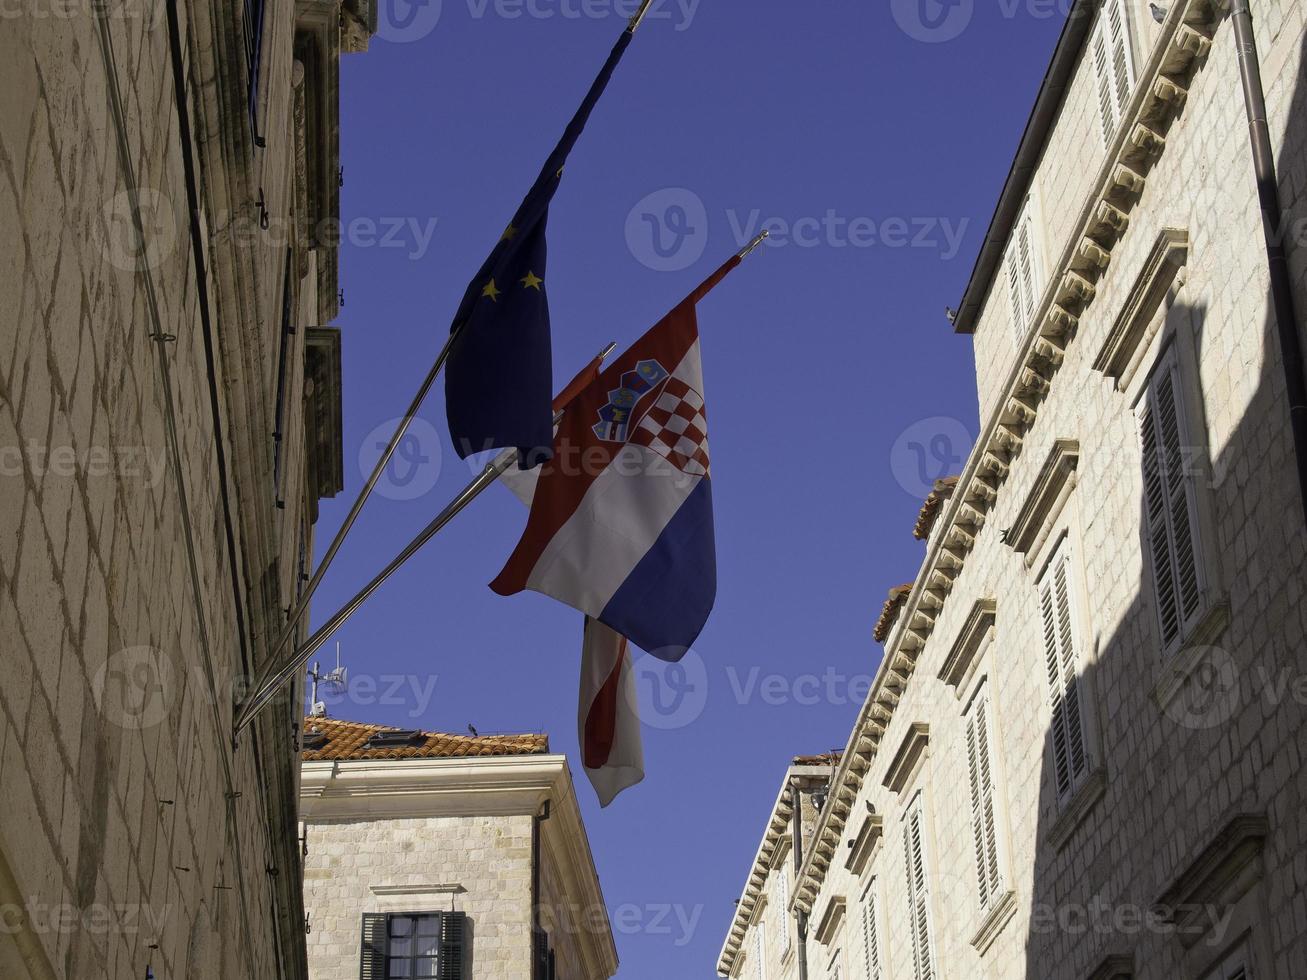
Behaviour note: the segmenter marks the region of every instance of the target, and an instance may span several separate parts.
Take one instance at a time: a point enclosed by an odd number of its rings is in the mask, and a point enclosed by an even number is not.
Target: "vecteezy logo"
[[[136,191],[135,207],[131,192],[125,191],[116,195],[105,204],[104,214],[108,232],[106,246],[107,258],[114,267],[124,271],[153,269],[174,251],[178,234],[178,218],[169,198],[157,190],[145,188]]]
[[[913,497],[923,499],[933,490],[935,481],[960,472],[971,446],[971,435],[959,420],[947,417],[932,417],[920,421],[907,428],[896,440],[891,450],[891,469],[898,484]]]
[[[901,30],[911,38],[927,43],[941,43],[955,39],[968,27],[974,14],[974,0],[891,0],[892,15]]]
[[[706,209],[701,197],[686,188],[666,188],[648,195],[635,204],[628,214],[625,225],[625,236],[629,251],[642,264],[655,271],[678,271],[689,267],[701,257],[707,245],[708,221]]]
[[[1224,724],[1232,718],[1240,703],[1240,677],[1237,665],[1229,653],[1217,646],[1190,650],[1184,659],[1197,658],[1195,667],[1180,682],[1180,687],[1165,705],[1164,714],[1173,722],[1186,729],[1195,730],[1210,729]],[[1178,676],[1181,670],[1178,665],[1174,668]]]
[[[426,37],[435,29],[441,17],[443,0],[379,0],[377,35],[384,40],[396,43],[411,43]]]
[[[441,465],[441,444],[437,430],[430,422],[417,417],[409,425],[382,473],[374,489],[383,496],[393,500],[413,500],[425,495],[436,485]],[[365,479],[370,476],[389,443],[401,420],[395,419],[380,424],[365,437],[360,447],[358,457],[359,471]]]
[[[708,683],[706,667],[702,658],[693,650],[689,650],[678,662],[668,662],[651,655],[642,655],[632,663],[633,689],[628,696],[633,697],[642,723],[652,728],[663,730],[680,729],[694,722],[702,713],[707,703]]]
[[[174,693],[174,674],[172,666],[162,652],[149,646],[137,646],[123,649],[111,656],[97,672],[93,684],[93,693],[101,715],[108,721],[128,730],[143,730],[160,724],[165,718]]]

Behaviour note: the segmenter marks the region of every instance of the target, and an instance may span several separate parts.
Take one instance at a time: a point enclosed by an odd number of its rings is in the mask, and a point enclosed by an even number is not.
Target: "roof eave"
[[[1040,158],[1060,111],[1093,20],[1098,0],[1077,0],[1068,16],[1025,129],[954,321],[955,333],[973,334],[1002,260],[1008,238],[1027,195]]]

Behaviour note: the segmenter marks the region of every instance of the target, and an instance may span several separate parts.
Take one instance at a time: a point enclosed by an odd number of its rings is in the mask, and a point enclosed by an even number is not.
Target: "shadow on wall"
[[[1138,452],[1116,456],[1143,470],[1122,476],[1143,487],[1135,539],[1120,545],[1140,548],[1141,580],[1111,636],[1103,636],[1088,622],[1076,634],[1079,675],[1066,688],[1068,706],[1078,692],[1086,724],[1086,761],[1078,761],[1073,719],[1056,716],[1044,739],[1036,854],[1032,874],[1026,977],[1226,978],[1243,975],[1220,967],[1247,945],[1249,977],[1282,976],[1306,940],[1289,925],[1307,838],[1300,766],[1307,744],[1302,697],[1307,665],[1302,626],[1304,529],[1275,320],[1270,312],[1262,325],[1260,380],[1243,416],[1213,460],[1202,395],[1192,373],[1178,390],[1191,435],[1169,447],[1164,346],[1148,384],[1157,430],[1142,422]],[[1153,574],[1153,544],[1143,530],[1167,520],[1183,534],[1187,499],[1174,480],[1181,472],[1194,474],[1203,569],[1212,571],[1202,598],[1180,554],[1172,576]],[[1307,50],[1303,45],[1285,140],[1276,149],[1286,230],[1307,219],[1307,200],[1294,200],[1293,189],[1307,187]],[[1190,369],[1202,355],[1208,311],[1180,301],[1166,314],[1184,379],[1186,333],[1191,339]],[[1299,318],[1306,307],[1304,249],[1289,240],[1289,257]],[[1170,652],[1164,640],[1191,608],[1195,650]],[[1157,467],[1141,464],[1149,438],[1164,440]],[[1253,181],[1251,157],[1245,150],[1246,169],[1228,179]],[[1213,235],[1207,248],[1229,247],[1230,236]],[[1216,43],[1233,44],[1227,23]],[[1158,544],[1157,565],[1168,558]],[[1200,854],[1214,863],[1194,866]]]

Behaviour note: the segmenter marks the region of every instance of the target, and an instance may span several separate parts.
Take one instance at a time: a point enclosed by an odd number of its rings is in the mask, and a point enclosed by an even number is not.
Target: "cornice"
[[[1093,368],[1113,379],[1119,389],[1123,388],[1137,353],[1149,340],[1149,326],[1154,313],[1165,299],[1187,261],[1189,245],[1189,236],[1187,230],[1167,227],[1160,232],[1140,271],[1124,305],[1093,363]]]
[[[990,596],[976,600],[938,673],[938,678],[946,684],[954,688],[955,693],[960,699],[967,678],[978,654],[996,621],[996,600]]]
[[[1129,227],[1129,214],[1144,188],[1147,176],[1166,146],[1164,132],[1186,103],[1187,75],[1200,69],[1224,10],[1220,0],[1176,0],[1170,8],[1121,124],[1054,272],[1005,386],[1006,394],[991,413],[928,546],[927,558],[886,645],[885,654],[834,777],[828,803],[819,816],[813,840],[796,883],[794,904],[809,913],[830,865],[851,808],[895,710],[955,581],[996,502],[1001,488],[1073,339],[1080,318],[1096,296],[1096,284],[1110,262],[1112,250]]]
[[[302,763],[301,770],[301,819],[310,822],[329,820],[375,821],[406,818],[538,815],[545,800],[550,801],[550,816],[541,823],[541,844],[557,869],[570,906],[585,910],[585,922],[593,922],[594,910],[603,910],[603,929],[584,928],[581,946],[588,977],[609,977],[617,971],[618,960],[600,884],[565,755],[534,755],[441,759],[356,760]]]
[[[813,782],[828,780],[834,770],[834,766],[789,766],[766,823],[764,833],[736,908],[735,914],[718,959],[717,969],[720,976],[730,976],[740,952],[741,945],[758,906],[763,898],[762,887],[782,848],[788,851],[787,833],[794,813],[793,785],[797,779]]]
[[[1036,544],[1045,532],[1047,523],[1055,518],[1065,500],[1066,495],[1073,487],[1080,454],[1079,441],[1072,439],[1057,439],[1054,443],[1011,527],[1004,533],[1004,540],[1014,551],[1026,557],[1029,564]]]

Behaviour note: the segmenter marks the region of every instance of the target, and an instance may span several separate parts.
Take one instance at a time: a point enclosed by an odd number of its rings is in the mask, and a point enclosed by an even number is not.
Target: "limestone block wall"
[[[903,830],[907,805],[921,792],[931,930],[938,976],[1207,978],[1231,955],[1246,951],[1251,977],[1295,977],[1307,958],[1302,758],[1307,745],[1302,692],[1307,542],[1296,481],[1237,64],[1229,22],[1223,20],[1112,256],[978,538],[950,591],[849,812],[860,816],[870,804],[885,822],[879,847],[860,876],[844,869],[842,841],[812,910],[815,921],[841,900],[849,909],[828,943],[809,938],[809,964],[818,977],[836,947],[846,955],[843,977],[863,977],[859,915],[869,888],[878,900],[885,976],[915,976]],[[1142,474],[1134,398],[1169,345],[1179,351],[1194,438],[1186,449],[1198,474],[1202,560],[1212,604],[1228,610],[1199,641],[1178,655],[1163,652],[1143,541]],[[1071,545],[1080,686],[1086,707],[1089,749],[1102,786],[1068,825],[1053,790],[1049,700],[1037,579],[1060,537]],[[1253,3],[1289,230],[1304,217],[1304,31],[1300,4]],[[1013,901],[1008,917],[986,921],[979,902],[963,711],[982,682],[993,696],[1001,854]],[[1120,385],[1093,365],[1166,228],[1185,229],[1190,245],[1161,333],[1143,345],[1135,375]],[[1060,216],[1080,212],[1080,153],[1096,121],[1082,64],[1037,180],[1058,207],[1045,210],[1050,253],[1061,254],[1067,226]],[[1221,848],[1222,832],[1241,814],[1265,820],[1266,838],[1242,872],[1248,889],[1217,894],[1189,923],[1150,918],[1149,909],[1192,883],[1196,862]],[[1059,439],[1078,443],[1079,460],[1065,500],[1050,515],[1045,538],[1023,556],[1005,541]],[[1010,370],[1004,304],[991,301],[975,334],[982,410],[994,406]],[[954,687],[938,677],[977,599],[996,600],[995,624],[965,681]],[[929,726],[924,756],[895,790],[885,785],[895,754],[914,723]],[[1289,245],[1301,309],[1307,309],[1302,243],[1291,233]],[[1112,956],[1118,973],[1094,974]]]
[[[232,685],[256,656],[253,638],[277,627],[264,616],[286,603],[307,526],[301,463],[288,463],[285,510],[274,508],[270,438],[259,414],[234,414],[227,398],[272,407],[286,242],[260,240],[229,253],[214,246],[241,220],[257,230],[256,192],[262,181],[275,216],[288,213],[294,144],[289,127],[292,6],[268,5],[263,97],[266,149],[251,147],[239,64],[241,4],[178,4],[193,125],[205,138],[196,152],[220,398],[215,419],[189,232],[182,152],[163,4],[121,4],[101,22],[88,4],[27,5],[0,26],[0,346],[0,815],[0,853],[15,887],[1,898],[7,927],[17,923],[56,977],[173,977],[266,980],[304,975],[293,830],[296,761],[289,703],[231,752]],[[170,462],[164,419],[169,396],[175,405],[186,514]],[[299,323],[316,323],[317,296],[306,280],[292,302]],[[302,431],[300,374],[291,375],[286,429]],[[263,335],[271,357],[243,364],[241,345]],[[200,590],[193,589],[184,544],[187,524],[194,537]],[[131,235],[133,181],[146,238],[141,251]],[[173,337],[160,348],[173,377],[170,390],[161,379],[156,329]],[[235,281],[240,300],[220,307],[218,283]],[[122,96],[123,126],[110,112],[112,89]],[[8,927],[0,963],[13,963]],[[228,455],[226,480],[217,465],[220,444]],[[233,110],[220,115],[215,90]],[[250,192],[227,199],[230,183]],[[119,160],[121,137],[132,175]]]
[[[490,980],[522,980],[531,976],[531,817],[527,816],[399,818],[369,821],[329,820],[307,824],[308,855],[305,860],[305,905],[314,926],[308,938],[309,976],[314,980],[357,980],[359,974],[362,914],[369,912],[449,910],[467,913],[468,976]]]

